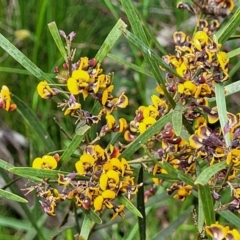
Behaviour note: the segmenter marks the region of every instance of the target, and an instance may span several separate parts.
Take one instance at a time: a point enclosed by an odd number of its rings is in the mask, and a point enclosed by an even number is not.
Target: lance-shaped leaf
[[[17,195],[5,190],[0,189],[0,198],[4,198],[15,201],[25,203],[29,202],[27,200]]]
[[[212,165],[203,170],[199,175],[195,181],[194,184],[206,185],[211,177],[215,175],[218,172],[225,168],[227,165],[225,161],[221,162],[220,162]]]
[[[181,134],[183,123],[182,118],[183,120],[183,114],[184,108],[181,103],[180,100],[176,105],[173,111],[172,118],[172,122],[173,128],[175,132],[176,136],[180,136]]]
[[[102,223],[102,219],[96,214],[92,208],[91,208],[87,210],[82,209],[86,217],[90,219],[92,221],[98,224],[101,224]]]
[[[120,19],[118,21],[112,29],[103,43],[101,47],[97,53],[95,57],[98,62],[102,62],[102,61],[107,55],[114,45],[121,35],[123,30],[126,29],[127,25]]]
[[[85,215],[83,221],[80,234],[80,238],[87,239],[88,239],[92,226],[93,223],[92,220]]]
[[[211,194],[209,185],[201,186],[203,185],[198,185],[198,198],[201,198],[203,209],[205,221],[207,225],[212,225],[210,224],[215,223],[215,214],[213,205],[213,201],[212,196]]]
[[[235,31],[239,25],[240,19],[240,7],[238,7],[235,12],[230,19],[226,24],[224,27],[220,28],[218,32],[217,31],[216,35],[218,39],[218,42],[222,44],[227,41],[230,37]]]
[[[125,197],[125,196],[122,195],[118,197],[118,198],[120,202],[121,203],[130,211],[135,215],[141,218],[143,217],[141,213],[139,211],[130,200]]]
[[[63,44],[61,37],[59,33],[59,31],[55,22],[52,22],[48,24],[48,27],[53,38],[55,42],[55,43],[59,50],[65,61],[66,63],[67,61],[67,55],[66,50]]]
[[[48,74],[45,73],[40,69],[28,58],[18,49],[9,41],[1,34],[0,35],[0,47],[1,47],[18,62],[27,70],[31,73],[37,78],[41,80],[45,79],[48,83],[54,83],[54,81],[50,78]]]
[[[229,133],[224,133],[224,129],[228,121],[227,118],[226,101],[224,94],[224,87],[222,83],[215,83],[215,88],[216,100],[218,112],[219,119],[222,131],[224,135],[224,138],[227,146],[228,148],[231,144],[230,135]]]

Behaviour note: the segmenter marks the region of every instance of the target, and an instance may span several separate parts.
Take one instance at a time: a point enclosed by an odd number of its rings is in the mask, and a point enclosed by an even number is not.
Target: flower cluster
[[[79,160],[74,164],[78,173],[71,173],[65,176],[62,174],[58,174],[58,185],[62,186],[61,191],[59,189],[52,187],[45,179],[40,185],[34,186],[37,190],[37,194],[41,199],[41,203],[45,212],[51,215],[55,215],[55,207],[59,201],[62,201],[66,199],[73,199],[78,207],[87,210],[93,206],[94,210],[102,213],[106,209],[112,209],[114,213],[112,219],[118,216],[124,216],[124,205],[118,205],[115,200],[119,195],[126,194],[129,200],[132,194],[136,194],[138,189],[142,185],[136,185],[134,182],[134,177],[132,177],[133,171],[127,161],[123,158],[119,158],[120,153],[116,147],[110,146],[109,150],[104,149],[98,145],[88,145],[85,149]],[[46,155],[41,158],[36,158],[33,162],[32,168],[51,169],[55,169],[57,166],[57,162],[56,158]],[[78,180],[78,174],[85,177],[86,180]]]
[[[225,17],[230,14],[234,7],[234,3],[233,0],[199,0],[197,1],[195,0],[191,1],[195,3],[195,6],[191,6],[191,5],[187,3],[179,2],[177,7],[181,9],[186,9],[191,12],[196,14],[200,12],[199,11],[206,15],[217,16]]]
[[[175,32],[174,35],[175,49],[176,55],[167,55],[163,57],[164,61],[173,68],[175,69],[179,76],[178,78],[167,72],[166,79],[167,83],[166,84],[168,91],[174,94],[177,92],[182,103],[185,104],[191,100],[195,100],[199,103],[205,102],[203,98],[215,96],[214,87],[215,82],[225,82],[228,78],[228,64],[229,60],[226,53],[222,51],[220,51],[221,45],[216,42],[211,36],[211,32],[215,30],[219,25],[215,19],[209,26],[206,20],[200,20],[198,26],[199,30],[191,38],[183,32]]]
[[[219,240],[230,240],[234,239],[235,240],[240,239],[240,232],[236,229],[232,229],[230,230],[228,226],[223,226],[217,222],[214,224],[209,225],[211,226],[206,226],[205,229],[207,234],[214,239]]]
[[[69,114],[77,119],[76,123],[77,121],[84,120],[89,125],[91,125],[98,122],[103,114],[107,114],[108,115],[118,108],[125,108],[128,104],[128,99],[124,93],[121,93],[119,97],[114,97],[112,94],[114,87],[112,84],[111,75],[107,75],[103,73],[103,69],[101,68],[100,63],[97,63],[95,59],[90,59],[90,60],[86,57],[82,57],[77,63],[71,64],[71,69],[69,72],[69,78],[64,79],[58,75],[57,78],[62,79],[60,80],[66,83],[62,85],[67,87],[68,91],[62,91],[61,89],[53,88],[51,84],[48,84],[45,80],[40,82],[37,87],[37,91],[39,95],[43,98],[48,99],[60,93],[64,93],[67,94],[67,98],[63,102],[59,102],[58,105],[60,107],[64,110],[64,116]],[[82,95],[84,100],[89,96],[90,96],[101,104],[102,108],[100,112],[97,116],[93,116],[89,111],[86,111],[81,108],[81,103],[76,100],[76,95]],[[70,67],[65,63],[65,69]]]
[[[135,119],[131,121],[129,125],[130,131],[128,130],[125,131],[124,136],[125,140],[129,141],[133,141],[136,137],[137,134],[141,134],[144,132],[152,125],[162,116],[166,114],[168,112],[169,108],[168,104],[166,102],[156,95],[152,95],[151,97],[152,103],[151,105],[145,106],[141,106],[136,110],[135,115],[136,113]],[[158,88],[160,92],[162,90]],[[157,138],[156,134],[154,138]]]
[[[12,111],[16,109],[18,105],[11,103],[11,98],[10,94],[11,95],[9,90],[7,86],[3,85],[0,92],[0,109],[3,109],[7,111]]]

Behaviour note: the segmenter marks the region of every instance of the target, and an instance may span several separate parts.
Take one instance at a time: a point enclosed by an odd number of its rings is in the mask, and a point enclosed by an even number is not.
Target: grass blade
[[[225,161],[222,162],[218,163],[217,163],[213,165],[208,167],[201,172],[197,178],[194,183],[194,184],[198,185],[197,184],[203,185],[202,186],[207,184],[210,178],[218,172],[226,167],[226,165],[227,165]]]
[[[152,73],[147,70],[148,69],[143,69],[143,68],[136,65],[130,62],[126,61],[126,59],[124,59],[116,55],[112,54],[110,54],[110,53],[106,56],[117,62],[125,66],[126,66],[131,69],[142,74],[146,75],[150,77],[153,77]]]
[[[225,96],[226,96],[236,93],[240,91],[240,80],[237,81],[228,85],[224,87],[225,92]]]
[[[129,199],[122,195],[120,196],[118,196],[119,202],[121,203],[130,211],[135,215],[141,218],[143,218],[142,214],[139,211],[136,207]]]
[[[239,6],[231,18],[224,27],[220,28],[218,32],[217,31],[216,35],[218,39],[218,42],[222,44],[227,41],[234,32],[239,25],[240,19],[240,8]]]
[[[50,138],[49,134],[44,128],[41,122],[36,116],[32,110],[30,109],[28,105],[16,96],[14,95],[12,95],[13,102],[14,101],[17,105],[17,111],[21,114],[24,119],[28,124],[31,129],[38,134],[39,140],[40,141],[42,142],[47,152],[49,152],[55,150],[55,145],[51,138]]]
[[[116,42],[122,34],[122,30],[124,30],[125,29],[127,25],[120,19],[118,21],[112,29],[103,43],[101,47],[97,53],[95,57],[96,58],[98,62],[102,62],[103,60],[107,55]]]
[[[98,224],[101,224],[102,223],[102,219],[94,212],[92,208],[88,209],[90,210],[86,210],[82,209],[86,217],[88,218],[92,221]]]
[[[0,198],[5,198],[10,200],[20,202],[25,203],[29,202],[27,200],[17,195],[5,190],[0,189]]]
[[[138,221],[139,231],[140,240],[145,240],[146,238],[146,217],[145,210],[144,193],[144,188],[143,186],[138,189],[137,198],[137,208],[141,214],[142,216],[143,217],[138,217]],[[143,168],[141,165],[138,176],[138,184],[139,184],[143,183],[144,179]]]
[[[198,185],[198,198],[201,198],[202,203],[203,207],[203,210],[205,218],[206,225],[210,226],[213,223],[215,223],[215,218],[212,195],[211,194],[209,185],[205,185],[205,186]]]
[[[37,78],[41,80],[45,79],[48,83],[54,83],[54,81],[45,73],[40,69],[28,58],[18,49],[9,41],[1,34],[0,35],[0,46],[10,55],[18,62],[27,70],[31,73]]]
[[[49,178],[54,179],[58,178],[58,174],[62,174],[66,175],[69,173],[67,172],[60,171],[56,170],[40,169],[38,169],[30,167],[16,167],[8,169],[8,171],[20,176],[27,178],[31,178],[33,177],[34,179],[38,177],[41,182],[42,178]],[[79,175],[80,179],[84,180],[87,179],[86,177],[82,176]]]
[[[232,224],[237,228],[239,228],[240,224],[240,218],[236,215],[230,211],[228,210],[224,210],[226,211],[219,211],[218,214],[224,218],[230,223]]]
[[[61,169],[62,167],[63,169],[70,160],[71,155],[73,154],[76,149],[77,149],[84,138],[83,132],[82,135],[75,134],[72,140],[68,146],[67,146],[65,150],[61,156],[59,164],[60,167],[61,165]],[[87,131],[89,128],[86,130]]]
[[[172,122],[173,128],[175,132],[176,136],[180,136],[181,135],[182,127],[182,121],[184,108],[180,102],[178,102],[175,107],[173,111],[172,118]]]
[[[82,225],[80,234],[80,238],[87,239],[88,239],[90,232],[92,228],[92,220],[90,219],[85,215],[84,218]]]
[[[14,167],[14,166],[4,160],[0,159],[0,168],[2,168],[6,170],[7,170]]]
[[[220,123],[221,127],[224,137],[227,146],[228,148],[231,144],[230,135],[229,133],[224,134],[224,129],[228,121],[227,118],[226,102],[224,90],[224,87],[222,83],[215,83],[215,88],[216,100],[218,112],[219,118]]]
[[[48,24],[48,27],[53,38],[55,42],[55,43],[59,50],[61,54],[65,61],[66,62],[68,62],[67,57],[66,49],[65,48],[62,41],[61,37],[59,33],[59,31],[55,22],[52,22]]]

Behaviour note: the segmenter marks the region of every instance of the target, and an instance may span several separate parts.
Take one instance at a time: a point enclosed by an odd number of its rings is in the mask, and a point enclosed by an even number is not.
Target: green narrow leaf
[[[90,232],[92,228],[92,220],[90,219],[85,215],[83,221],[80,234],[80,237],[84,239],[88,239]]]
[[[217,107],[218,111],[219,119],[222,131],[224,135],[225,143],[226,141],[226,145],[228,148],[231,144],[230,135],[229,133],[224,134],[224,129],[228,121],[227,118],[226,100],[225,98],[224,87],[222,83],[215,83],[215,91]]]
[[[204,215],[203,206],[202,199],[200,198],[198,198],[198,213],[197,217],[198,215],[197,226],[198,231],[200,234],[203,230],[204,222]]]
[[[205,185],[205,186],[198,185],[198,198],[201,198],[205,220],[206,224],[209,226],[213,223],[215,223],[215,214],[213,205],[213,201],[212,196],[211,194],[209,185]]]
[[[21,114],[24,119],[28,124],[31,129],[38,134],[39,140],[40,141],[42,142],[47,152],[49,152],[55,150],[55,145],[51,138],[50,138],[49,134],[44,128],[41,122],[34,113],[25,102],[24,102],[16,96],[14,95],[12,95],[13,102],[14,101],[17,105],[17,111]]]
[[[141,218],[143,218],[142,214],[140,212],[132,202],[124,196],[122,195],[120,196],[118,196],[118,198],[120,202],[121,203],[130,211],[135,215]]]
[[[227,57],[230,58],[234,57],[240,54],[240,48],[237,48],[227,53]]]
[[[201,172],[197,178],[194,183],[194,184],[198,185],[197,184],[203,185],[202,186],[207,184],[210,178],[216,174],[218,172],[225,168],[227,165],[225,161],[221,162],[220,162],[208,167]]]
[[[18,49],[9,41],[1,34],[0,35],[0,46],[10,55],[18,62],[27,70],[31,73],[37,78],[41,80],[45,80],[49,83],[54,83],[54,81],[45,73],[40,69],[28,58]]]
[[[55,22],[52,22],[48,24],[48,27],[53,38],[56,44],[56,45],[58,48],[66,63],[68,61],[67,59],[67,55],[66,50],[63,44],[61,37],[59,33],[59,31]]]
[[[138,217],[139,235],[139,239],[141,240],[145,240],[146,238],[146,217],[145,210],[144,193],[144,188],[143,186],[139,188],[137,194],[137,208],[141,214],[142,216],[143,217]],[[142,184],[144,181],[143,166],[141,166],[139,171],[138,178],[138,184]]]
[[[232,224],[237,228],[239,228],[240,224],[240,220],[239,216],[235,215],[235,214],[228,210],[223,210],[225,211],[218,211],[217,213],[221,216],[227,220],[227,222]]]
[[[183,79],[175,70],[168,65],[154,52],[142,41],[136,36],[129,31],[127,30],[123,30],[123,33],[126,39],[128,40],[135,46],[144,54],[149,57],[148,63],[149,62],[155,62],[157,65],[157,69],[160,74],[161,71],[159,65],[163,68],[168,72],[172,73],[175,76],[181,79]],[[155,74],[154,76],[156,77]]]
[[[177,179],[182,181],[192,186],[194,185],[193,179],[186,174],[181,171],[178,171],[180,170],[174,168],[173,166],[166,162],[162,162],[164,163],[159,163],[168,173],[170,175],[176,176]]]
[[[96,214],[92,208],[91,208],[88,210],[82,209],[86,217],[90,219],[92,221],[98,224],[101,224],[102,223],[102,219]]]
[[[112,29],[103,43],[101,47],[97,53],[95,57],[96,58],[98,62],[102,62],[102,61],[107,55],[116,42],[122,34],[122,30],[126,28],[127,26],[120,18],[118,21]]]
[[[229,38],[234,32],[239,25],[240,19],[240,7],[238,7],[235,12],[231,18],[224,27],[220,28],[219,30],[216,34],[217,38],[218,38],[218,42],[222,44],[228,40]]]
[[[117,62],[125,66],[126,66],[131,69],[135,70],[135,71],[148,76],[151,77],[153,77],[152,73],[148,70],[138,66],[130,62],[126,61],[126,59],[124,59],[116,55],[108,53],[107,57],[108,57]]]
[[[155,123],[151,126],[142,134],[137,137],[134,141],[130,143],[126,149],[121,153],[120,158],[128,158],[141,147],[142,143],[143,144],[157,132],[161,130],[165,125],[167,123],[171,121],[172,112],[162,117]]]
[[[42,178],[47,178],[54,179],[58,178],[58,174],[62,174],[66,175],[70,173],[68,172],[60,171],[56,170],[40,169],[38,169],[30,167],[16,167],[8,169],[8,171],[20,176],[31,179],[38,180],[42,181]],[[85,180],[89,178],[87,178],[83,176],[78,175],[79,179]]]
[[[240,80],[237,81],[228,85],[224,87],[225,92],[225,96],[226,96],[236,93],[240,91]]]
[[[63,153],[60,158],[59,167],[60,165],[63,169],[70,160],[71,155],[73,154],[76,149],[77,149],[84,138],[83,132],[81,132],[81,135],[75,134],[72,140]],[[86,129],[86,132],[88,129],[90,128]]]
[[[0,168],[2,168],[6,170],[7,170],[14,167],[14,165],[12,165],[4,160],[0,159]]]
[[[153,240],[165,240],[169,238],[183,223],[190,215],[192,211],[193,207],[191,206],[184,212],[175,220],[168,225],[168,227],[167,227],[156,234],[152,239]]]
[[[0,198],[7,198],[7,199],[19,202],[25,203],[29,202],[27,200],[17,195],[12,193],[5,190],[0,189]]]
[[[175,132],[176,136],[180,136],[181,134],[183,123],[182,121],[184,108],[180,101],[176,104],[176,105],[173,111],[172,118],[172,122],[173,128]]]
[[[29,221],[21,219],[17,219],[12,217],[8,217],[3,215],[4,216],[0,216],[0,226],[9,227],[13,229],[19,230],[20,229],[27,231],[30,231],[32,228],[31,223],[30,225]]]

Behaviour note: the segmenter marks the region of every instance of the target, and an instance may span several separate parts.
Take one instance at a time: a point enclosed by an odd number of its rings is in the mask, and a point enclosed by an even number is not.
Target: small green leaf
[[[173,111],[172,118],[172,122],[173,128],[175,132],[176,136],[180,136],[181,134],[182,129],[183,125],[182,126],[183,122],[183,120],[182,122],[184,108],[180,101],[178,101]]]
[[[240,91],[240,80],[237,81],[228,85],[224,87],[225,93],[226,91],[225,95],[227,96],[235,93]]]
[[[75,131],[76,135],[83,136],[84,136],[86,132],[90,129],[90,126],[85,123],[83,124],[82,125],[80,121],[80,124],[78,124]]]
[[[42,142],[44,145],[47,152],[49,152],[55,150],[55,145],[48,133],[44,128],[41,122],[37,117],[35,114],[28,105],[16,96],[14,95],[12,95],[13,102],[14,101],[17,105],[17,111],[21,114],[24,119],[28,124],[32,130],[33,131],[37,133],[39,138],[38,140]]]
[[[193,207],[191,206],[184,212],[175,220],[168,225],[168,227],[167,227],[156,234],[151,240],[165,240],[169,238],[184,222],[190,215],[192,211]]]
[[[122,34],[122,30],[125,29],[126,29],[127,25],[120,19],[118,21],[112,29],[103,43],[101,47],[97,53],[95,57],[96,58],[98,62],[102,62],[103,60],[107,55],[116,42]]]
[[[204,221],[205,221],[204,219],[204,215],[203,206],[202,199],[200,198],[198,198],[198,215],[197,213],[198,220],[197,222],[198,232],[202,233],[201,232],[203,231]]]
[[[4,198],[15,201],[25,203],[29,202],[27,200],[19,196],[7,191],[0,189],[0,198]]]
[[[98,224],[101,224],[102,223],[102,219],[96,214],[92,208],[91,208],[88,210],[82,209],[86,217],[90,219],[92,221]]]
[[[234,57],[240,54],[240,48],[237,48],[227,53],[227,57],[230,58]]]
[[[56,44],[56,45],[58,48],[65,61],[66,63],[67,61],[67,57],[66,50],[63,44],[61,37],[59,33],[59,31],[55,22],[52,22],[48,24],[48,27],[53,38]]]
[[[141,240],[145,240],[146,238],[146,224],[145,203],[144,194],[145,194],[143,186],[138,189],[137,196],[137,208],[141,214],[142,216],[143,217],[138,217],[139,239]],[[138,184],[142,184],[144,182],[144,178],[143,167],[142,165],[139,170],[138,179]]]
[[[201,198],[205,220],[205,221],[208,226],[215,222],[215,214],[213,204],[213,200],[210,189],[209,185],[205,185],[205,186],[198,185],[198,198]]]
[[[198,185],[197,184],[203,185],[202,186],[207,184],[210,178],[218,172],[226,167],[227,165],[225,161],[221,162],[220,162],[212,165],[208,167],[201,172],[197,178],[194,183],[194,184]]]
[[[239,216],[235,215],[235,214],[228,210],[224,210],[226,211],[221,211],[217,212],[218,214],[226,219],[228,223],[230,223],[236,227],[237,228],[239,228],[240,224],[240,220]]]
[[[118,198],[120,202],[121,203],[130,211],[135,215],[141,218],[143,217],[142,215],[136,207],[130,200],[125,197],[126,196],[120,195],[122,196],[118,196]]]
[[[7,170],[14,167],[14,165],[12,165],[4,160],[0,159],[0,168],[2,168],[6,170]]]
[[[41,181],[41,178],[47,178],[54,179],[58,178],[58,174],[62,174],[66,175],[70,173],[61,171],[56,170],[40,169],[38,169],[30,167],[16,167],[8,169],[8,171],[20,176],[31,179]],[[79,179],[86,180],[84,179],[88,179],[86,177],[78,175]]]
[[[224,87],[222,83],[215,83],[215,91],[217,107],[218,111],[219,119],[222,131],[224,135],[224,137],[227,146],[228,148],[231,144],[230,135],[231,134],[227,133],[224,134],[224,129],[228,121],[227,118],[226,102],[224,90]]]
[[[84,239],[88,239],[90,232],[92,228],[92,225],[93,223],[91,219],[85,215],[83,221],[81,229],[80,236],[81,237]]]
[[[73,154],[76,149],[77,149],[84,138],[83,132],[81,132],[81,135],[75,134],[72,140],[65,150],[64,151],[64,152],[61,156],[59,164],[62,167],[60,168],[64,168],[66,165],[70,160],[71,155]],[[85,128],[86,131],[90,128]]]
[[[216,34],[218,39],[218,42],[222,44],[227,41],[230,37],[235,31],[239,25],[240,19],[240,7],[238,7],[231,18],[230,19],[226,24],[225,26],[220,28]]]

